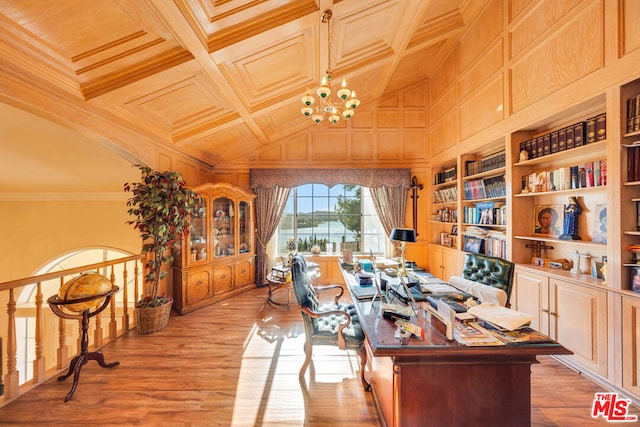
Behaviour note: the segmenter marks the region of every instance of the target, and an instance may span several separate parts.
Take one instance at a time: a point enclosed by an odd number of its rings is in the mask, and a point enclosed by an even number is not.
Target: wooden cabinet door
[[[238,288],[254,283],[253,279],[254,275],[253,258],[249,259],[240,261],[236,264],[236,275],[235,286]]]
[[[451,276],[459,276],[461,273],[461,264],[459,261],[459,252],[454,249],[442,248],[442,261],[443,270],[442,275],[443,275],[442,279],[448,282]]]
[[[607,292],[581,286],[556,279],[550,277],[549,282],[551,315],[555,320],[556,336],[551,336],[568,349],[575,353],[571,358],[581,365],[600,375],[606,376],[607,370]]]
[[[548,277],[528,270],[516,268],[514,275],[514,286],[512,290],[511,300],[512,306],[515,310],[535,316],[531,323],[532,328],[546,334],[550,335],[549,327],[548,302]]]
[[[203,300],[213,296],[213,290],[210,272],[210,270],[206,269],[187,273],[187,281],[185,301],[185,308],[186,308]]]
[[[437,245],[431,244],[429,247],[429,272],[440,279],[445,280],[443,276],[444,276],[443,265],[442,261],[443,257],[442,252],[443,252],[441,247]]]
[[[213,267],[214,285],[214,294],[216,295],[220,293],[228,292],[234,289],[234,283],[233,266],[230,264],[226,264],[217,266]]]
[[[636,395],[640,397],[640,299],[622,296],[622,369],[623,373],[622,386]]]

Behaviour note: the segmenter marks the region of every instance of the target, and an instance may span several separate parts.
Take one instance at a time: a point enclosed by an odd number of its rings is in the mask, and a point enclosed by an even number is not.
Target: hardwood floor
[[[299,381],[298,372],[303,360],[303,329],[297,308],[276,307],[266,302],[267,288],[259,288],[245,294],[183,316],[174,316],[164,330],[151,335],[140,336],[133,331],[102,349],[107,362],[119,361],[120,365],[112,369],[100,368],[93,360],[83,367],[78,387],[71,401],[63,403],[72,383],[72,378],[59,382],[53,378],[0,409],[0,425],[24,425],[71,426],[75,425],[208,426],[379,426],[379,420],[371,393],[363,391],[358,376],[358,360],[355,354],[328,347],[314,349],[313,375],[307,374],[304,381]],[[532,367],[532,426],[587,426],[608,424],[603,418],[591,419],[590,413],[595,391],[606,391],[586,378],[549,357],[543,357],[540,364]],[[633,407],[632,414],[639,414],[638,408]],[[286,299],[285,293],[275,297]]]

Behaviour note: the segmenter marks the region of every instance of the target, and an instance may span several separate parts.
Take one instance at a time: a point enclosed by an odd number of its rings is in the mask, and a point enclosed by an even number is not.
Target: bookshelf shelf
[[[502,167],[479,173],[463,177],[462,180],[465,181],[477,179],[490,177],[504,175],[506,171],[506,167]]]
[[[489,198],[477,199],[466,199],[462,200],[462,203],[466,205],[467,204],[472,204],[491,201],[495,201],[502,202],[506,200],[506,197],[502,196],[498,197]]]
[[[607,244],[605,243],[594,242],[585,240],[562,240],[558,238],[541,236],[525,235],[517,235],[513,238],[521,240],[534,240],[546,242],[551,242],[556,243],[577,245],[582,246],[597,247],[606,248]]]
[[[543,195],[552,195],[573,193],[587,191],[591,192],[594,191],[603,191],[608,187],[604,186],[596,186],[579,188],[563,190],[559,190],[542,192],[534,192],[515,194],[514,197],[535,197]],[[640,182],[637,183],[640,185]]]
[[[632,230],[622,232],[626,235],[629,235],[640,236],[640,231]]]

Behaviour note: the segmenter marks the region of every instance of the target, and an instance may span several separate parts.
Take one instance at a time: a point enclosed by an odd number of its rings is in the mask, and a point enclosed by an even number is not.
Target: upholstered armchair
[[[506,306],[509,307],[509,302],[513,285],[514,264],[501,258],[478,254],[472,254],[468,253],[465,258],[462,274],[465,279],[502,289],[507,295]]]
[[[304,349],[306,358],[301,368],[299,375],[303,377],[312,359],[313,345],[332,345],[344,350],[356,350],[360,359],[360,378],[364,388],[368,390],[369,386],[363,377],[367,359],[363,345],[365,337],[353,304],[341,304],[340,300],[345,290],[339,285],[327,285],[314,287],[308,274],[306,260],[302,254],[296,254],[293,258],[291,267],[293,287],[301,312],[305,330],[305,344]],[[332,304],[320,305],[318,293],[332,289],[336,291]]]

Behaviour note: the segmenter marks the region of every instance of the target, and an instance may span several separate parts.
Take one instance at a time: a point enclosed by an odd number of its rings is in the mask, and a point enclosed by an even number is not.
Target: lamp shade
[[[406,242],[416,242],[416,234],[414,229],[408,228],[394,228],[391,233],[390,240]]]

